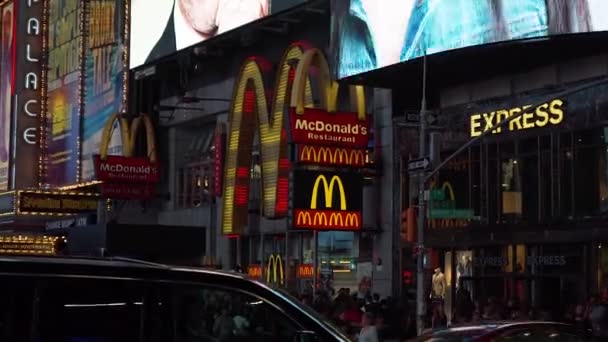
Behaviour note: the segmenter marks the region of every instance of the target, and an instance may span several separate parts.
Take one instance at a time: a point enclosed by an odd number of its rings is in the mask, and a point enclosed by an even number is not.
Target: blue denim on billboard
[[[400,60],[403,61],[422,56],[425,49],[428,54],[475,45],[484,44],[510,39],[518,39],[547,36],[548,30],[545,0],[422,0],[414,2],[402,51]],[[340,40],[338,77],[345,77],[377,68],[376,48],[372,39],[365,10],[361,0],[351,0],[347,18],[338,18],[341,22],[339,36]]]

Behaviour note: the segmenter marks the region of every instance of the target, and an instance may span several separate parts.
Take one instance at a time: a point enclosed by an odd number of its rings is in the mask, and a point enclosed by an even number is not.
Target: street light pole
[[[424,283],[424,230],[426,222],[425,173],[426,171],[423,167],[418,174],[418,202],[417,243],[417,289],[416,293],[417,321],[417,327],[418,335],[423,334],[426,312],[425,308]],[[421,107],[419,119],[420,124],[419,129],[419,158],[425,158],[427,153],[426,148],[427,113],[426,90],[427,68],[427,57],[425,48],[423,60],[423,71]]]

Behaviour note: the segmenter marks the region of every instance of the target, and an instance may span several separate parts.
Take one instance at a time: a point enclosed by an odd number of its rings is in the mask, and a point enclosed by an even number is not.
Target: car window
[[[38,326],[37,333],[40,341],[51,342],[123,342],[140,340],[140,329],[144,322],[144,304],[148,305],[146,298],[146,288],[142,283],[131,281],[108,280],[98,279],[51,278],[38,281],[33,300],[38,313]]]
[[[193,341],[294,341],[296,333],[300,329],[297,324],[280,310],[266,301],[249,294],[238,291],[234,289],[217,288],[209,286],[174,286],[172,292],[173,301],[178,309],[176,316],[178,341]]]

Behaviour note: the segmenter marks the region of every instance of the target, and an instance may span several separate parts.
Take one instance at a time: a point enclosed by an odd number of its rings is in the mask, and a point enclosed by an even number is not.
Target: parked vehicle
[[[0,341],[16,342],[33,341],[158,342],[224,341],[349,341],[339,331],[313,311],[286,294],[234,273],[183,267],[175,267],[122,258],[86,259],[88,258],[3,256],[0,261]]]

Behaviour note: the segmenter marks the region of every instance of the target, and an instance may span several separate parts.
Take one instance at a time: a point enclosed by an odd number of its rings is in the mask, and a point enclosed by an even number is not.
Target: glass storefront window
[[[322,278],[321,285],[335,289],[346,287],[356,290],[357,286],[356,267],[356,259],[355,232],[345,232],[333,231],[331,232],[318,232],[318,252]]]

